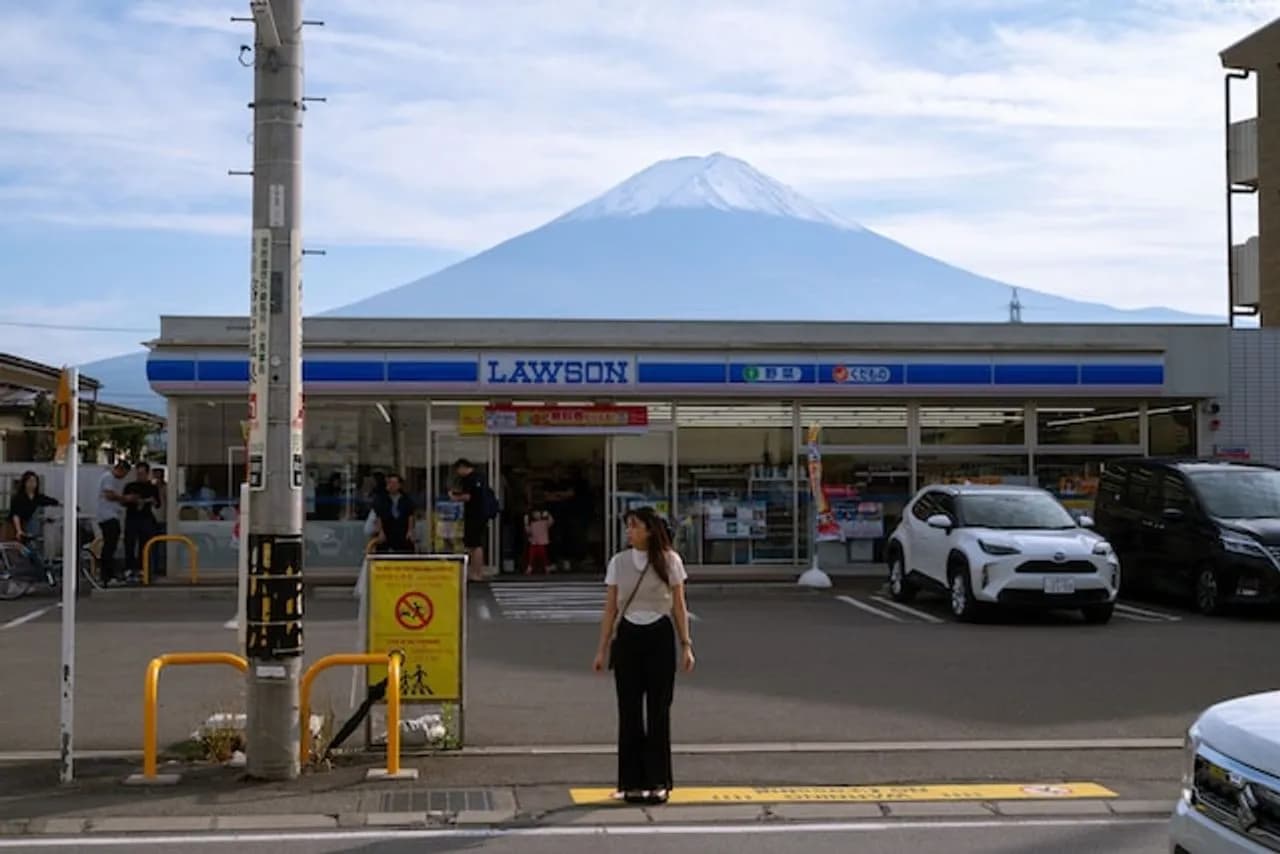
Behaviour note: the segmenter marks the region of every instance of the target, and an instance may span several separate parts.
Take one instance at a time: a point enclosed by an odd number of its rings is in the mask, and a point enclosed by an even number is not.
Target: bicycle
[[[18,541],[0,543],[0,600],[6,601],[18,599],[41,587],[47,592],[57,593],[61,591],[64,568],[64,558],[60,557],[47,561],[41,557],[43,539],[37,536]],[[94,556],[82,529],[77,532],[79,581],[78,591],[101,590],[103,586],[93,573]]]

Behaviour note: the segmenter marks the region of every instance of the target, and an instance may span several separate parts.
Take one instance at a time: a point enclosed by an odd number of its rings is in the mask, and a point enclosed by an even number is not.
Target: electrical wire
[[[122,327],[106,327],[42,323],[21,321],[8,321],[0,320],[0,326],[8,327],[42,329],[72,331],[115,333],[134,333],[155,334],[159,331],[154,328]]]

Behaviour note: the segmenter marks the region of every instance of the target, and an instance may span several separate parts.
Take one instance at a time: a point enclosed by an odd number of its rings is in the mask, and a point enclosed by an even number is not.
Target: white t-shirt
[[[96,500],[96,521],[100,522],[112,520],[122,521],[125,515],[125,508],[123,504],[107,499],[104,493],[110,490],[122,495],[126,482],[126,477],[117,478],[112,471],[108,470],[102,476],[99,482]]]
[[[638,574],[643,572],[648,562],[648,555],[643,551],[633,548],[615,555],[610,561],[606,569],[605,586],[617,585],[620,572],[632,571]],[[684,583],[688,576],[681,557],[675,551],[667,551],[667,565],[670,585]],[[649,625],[661,619],[667,614],[631,607],[623,616],[627,621],[636,625]],[[620,600],[619,608],[624,604]]]

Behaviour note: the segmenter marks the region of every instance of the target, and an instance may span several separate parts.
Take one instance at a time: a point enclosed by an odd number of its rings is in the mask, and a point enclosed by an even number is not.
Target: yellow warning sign
[[[821,802],[866,803],[926,801],[1008,801],[1015,800],[1115,798],[1117,794],[1095,783],[1012,783],[1008,784],[872,786],[677,787],[670,792],[669,804],[775,803],[804,803]],[[605,788],[571,788],[570,792],[574,805],[621,803],[611,797],[613,790]]]
[[[368,565],[369,609],[368,616],[368,651],[381,653],[399,649],[405,656],[401,672],[401,698],[406,702],[456,701],[461,698],[461,596],[462,570],[460,562],[435,559],[413,560],[370,557]],[[368,668],[369,685],[373,685],[386,677],[386,666]]]

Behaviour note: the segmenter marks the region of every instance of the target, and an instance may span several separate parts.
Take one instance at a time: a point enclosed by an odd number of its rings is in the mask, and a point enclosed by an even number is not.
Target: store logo
[[[629,374],[630,363],[626,360],[607,360],[583,359],[579,360],[525,359],[489,359],[487,363],[486,383],[494,385],[518,384],[523,385],[625,385],[630,383]]]
[[[834,382],[840,384],[885,384],[891,381],[892,373],[889,367],[882,366],[838,365],[833,368],[832,378]]]
[[[803,369],[798,366],[744,366],[743,371],[743,381],[749,383],[803,383]]]

